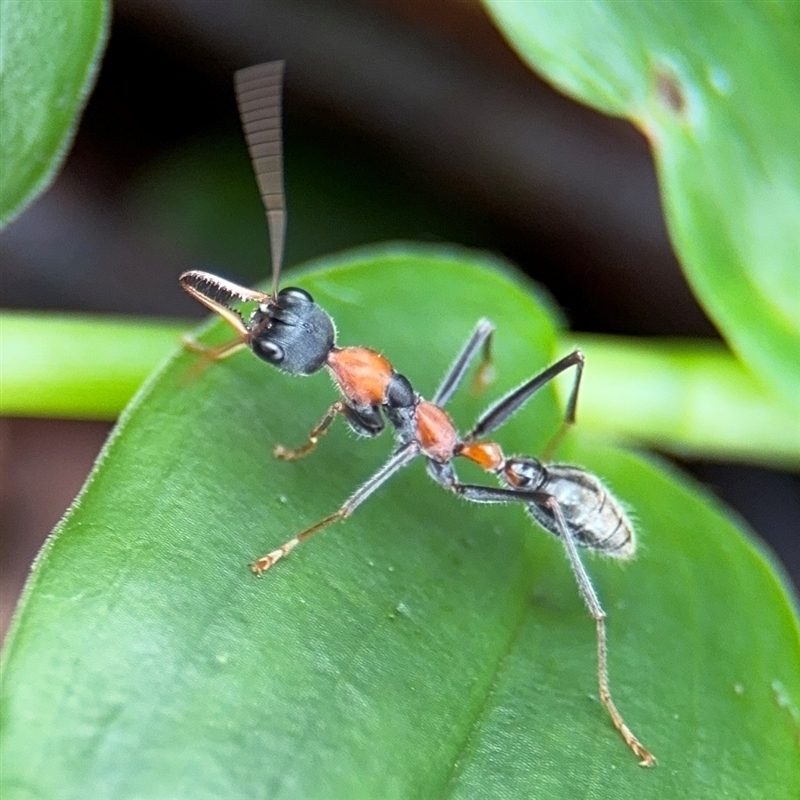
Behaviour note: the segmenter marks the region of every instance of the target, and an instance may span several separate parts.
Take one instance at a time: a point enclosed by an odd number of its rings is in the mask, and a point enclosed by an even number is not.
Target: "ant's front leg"
[[[182,336],[182,344],[187,350],[200,356],[200,358],[189,371],[187,378],[192,379],[199,377],[211,364],[231,356],[247,346],[247,341],[238,339],[216,346],[207,346],[200,343],[190,336]]]
[[[310,432],[307,442],[303,445],[295,449],[289,449],[279,444],[273,448],[273,457],[280,459],[290,461],[299,459],[310,453],[315,449],[320,438],[325,434],[335,418],[339,414],[344,413],[345,405],[342,401],[336,401],[331,406],[318,424]]]
[[[352,429],[361,436],[376,436],[383,430],[385,423],[377,408],[369,407],[362,409],[357,409],[340,400],[333,403],[321,420],[310,432],[307,442],[299,448],[290,449],[279,444],[274,447],[273,454],[275,458],[291,461],[304,457],[313,451],[316,447],[320,438],[326,433],[336,416],[343,415]]]
[[[217,361],[229,357],[247,346],[247,342],[241,339],[237,339],[227,343],[212,347],[207,346],[200,343],[188,335],[182,337],[182,343],[186,349],[201,356],[204,360],[211,361]]]

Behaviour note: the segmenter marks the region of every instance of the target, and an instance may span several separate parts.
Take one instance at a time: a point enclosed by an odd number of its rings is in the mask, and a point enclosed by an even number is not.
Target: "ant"
[[[189,271],[179,276],[182,288],[221,317],[237,332],[236,340],[210,349],[189,340],[186,346],[210,360],[220,360],[248,346],[260,358],[289,374],[308,375],[327,368],[343,397],[332,404],[303,445],[293,450],[277,444],[274,457],[293,461],[311,453],[337,416],[343,416],[354,433],[369,437],[380,435],[388,422],[393,429],[397,445],[386,463],[348,498],[339,509],[255,561],[251,568],[258,577],[314,534],[347,517],[390,478],[420,455],[426,459],[427,473],[446,490],[470,502],[492,504],[521,503],[533,519],[562,542],[581,595],[596,625],[599,696],[619,733],[644,767],[656,761],[627,726],[611,698],[607,671],[606,616],[578,553],[578,546],[622,561],[633,556],[635,548],[634,530],[621,505],[598,479],[579,467],[542,462],[530,456],[505,456],[499,444],[485,439],[519,410],[540,388],[571,367],[576,372],[563,423],[547,452],[552,451],[575,418],[578,392],[584,364],[583,354],[576,350],[507,394],[483,413],[470,432],[461,437],[444,407],[462,382],[470,365],[481,354],[477,383],[488,383],[494,327],[487,319],[481,319],[430,401],[423,399],[383,355],[362,346],[336,347],[336,331],[331,317],[302,289],[291,287],[278,290],[285,234],[281,125],[282,62],[271,62],[238,71],[235,75],[237,103],[270,229],[273,284],[270,294],[240,286],[202,271]],[[472,461],[499,479],[499,488],[461,483],[453,466],[456,457]],[[233,306],[238,302],[258,304],[247,321]]]

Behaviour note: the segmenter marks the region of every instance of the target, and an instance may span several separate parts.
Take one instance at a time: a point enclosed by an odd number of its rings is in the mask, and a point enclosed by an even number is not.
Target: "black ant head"
[[[257,356],[288,373],[306,375],[317,371],[323,366],[335,342],[335,327],[329,315],[313,301],[311,295],[299,288],[289,287],[280,291],[276,297],[260,304],[253,312],[247,325],[250,347]]]
[[[189,271],[180,276],[181,285],[189,294],[226,320],[248,344],[257,356],[288,373],[306,375],[317,371],[322,367],[335,343],[335,330],[333,322],[327,313],[316,304],[308,293],[298,288],[285,288],[275,296],[243,287],[205,272]],[[257,306],[246,322],[235,304],[257,302]]]

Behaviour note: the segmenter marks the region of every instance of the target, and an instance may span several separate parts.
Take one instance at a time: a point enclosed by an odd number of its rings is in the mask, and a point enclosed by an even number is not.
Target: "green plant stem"
[[[779,395],[765,387],[742,366],[721,343],[686,340],[633,339],[621,337],[581,335],[565,338],[564,350],[577,346],[585,353],[587,365],[578,406],[578,420],[582,429],[590,429],[609,438],[653,446],[680,455],[752,461],[779,466],[797,467],[800,463],[800,406],[792,407]]]
[[[800,465],[800,411],[760,385],[721,344],[690,341],[638,340],[619,337],[579,336],[565,339],[564,349],[578,345],[587,356],[587,373],[581,388],[578,417],[581,427],[611,439],[654,446],[683,455],[699,455],[788,466]],[[177,347],[189,324],[182,322],[7,311],[0,314],[0,410],[3,415],[96,419],[114,419],[154,367]]]
[[[187,330],[187,322],[55,313],[4,311],[0,316],[0,414],[11,416],[47,417],[112,420],[116,418],[154,367],[179,345],[181,333]]]

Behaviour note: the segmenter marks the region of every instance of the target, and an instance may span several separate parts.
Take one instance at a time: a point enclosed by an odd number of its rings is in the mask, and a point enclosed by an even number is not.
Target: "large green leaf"
[[[653,770],[642,770],[616,734],[596,696],[593,625],[582,607],[558,541],[535,527],[518,508],[473,507],[443,493],[417,464],[393,480],[346,522],[302,547],[259,581],[248,572],[248,562],[331,510],[389,454],[389,437],[358,442],[337,426],[308,460],[278,463],[269,455],[274,442],[299,443],[332,399],[331,386],[323,377],[292,381],[245,353],[198,373],[196,356],[183,351],[142,391],[122,419],[87,487],[37,563],[6,648],[2,689],[2,793],[4,798],[224,798],[595,797],[790,798],[800,783],[797,707],[800,702],[800,636],[786,591],[762,554],[720,507],[651,461],[570,437],[570,455],[603,476],[635,511],[642,542],[640,557],[627,568],[595,558],[589,566],[609,614],[611,679],[620,708],[660,762]],[[379,347],[428,396],[479,316],[488,315],[497,323],[495,396],[552,360],[555,338],[551,317],[522,287],[508,281],[487,258],[456,251],[400,248],[351,256],[298,280],[337,318],[342,342]],[[554,392],[544,391],[498,435],[509,451],[537,453],[559,424]],[[488,400],[464,390],[452,403],[452,414],[465,428]],[[217,324],[208,340],[225,335]]]
[[[800,393],[800,152],[796,141],[800,123],[800,4],[793,2],[685,2],[678,0],[633,3],[614,0],[573,3],[485,0],[497,23],[521,56],[562,90],[607,113],[627,117],[642,130],[653,147],[671,238],[696,294],[731,345],[755,372],[796,400]]]
[[[0,227],[8,222],[49,185],[64,156],[73,134],[79,115],[92,84],[107,35],[109,11],[105,0],[0,0]]]

